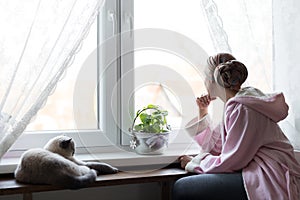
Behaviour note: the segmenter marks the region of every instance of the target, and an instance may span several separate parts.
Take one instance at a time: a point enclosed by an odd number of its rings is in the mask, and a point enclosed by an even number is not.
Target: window
[[[80,51],[78,52],[72,65],[65,73],[65,77],[59,82],[55,91],[52,95],[48,97],[47,103],[38,113],[36,117],[27,127],[26,131],[53,131],[58,130],[62,131],[66,130],[87,129],[97,129],[97,121],[95,121],[95,117],[93,116],[96,112],[98,104],[94,101],[95,113],[83,113],[79,115],[81,121],[85,121],[78,127],[74,118],[73,100],[74,88],[76,85],[77,78],[81,69],[88,57],[97,47],[97,22],[92,25],[88,36],[83,43]],[[92,84],[97,82],[97,78],[96,73],[92,73],[95,75],[90,77],[86,80],[81,82],[81,84],[86,84],[82,87],[91,87]],[[97,90],[94,95],[97,99]],[[96,72],[96,68],[92,71]],[[84,107],[84,101],[83,104]]]
[[[270,92],[273,84],[272,77],[272,7],[271,0],[257,3],[242,1],[229,1],[219,0],[209,1],[190,0],[186,3],[179,0],[154,0],[150,1],[144,0],[134,0],[134,29],[138,29],[153,28],[174,31],[192,40],[206,51],[208,55],[212,55],[216,53],[206,20],[206,14],[202,7],[205,2],[209,2],[205,5],[207,10],[215,3],[217,12],[228,38],[228,42],[232,50],[233,55],[247,65],[249,72],[249,76],[246,85],[257,87],[266,92]],[[142,49],[134,52],[134,66],[136,79],[141,76],[146,77],[152,75],[144,70],[151,67],[157,72],[153,74],[153,82],[141,83],[135,80],[135,111],[149,103],[159,104],[169,110],[169,120],[171,127],[176,129],[184,126],[185,122],[181,123],[184,117],[181,112],[183,104],[178,100],[184,92],[184,89],[175,92],[169,89],[174,85],[179,89],[184,81],[189,85],[192,90],[188,95],[190,98],[188,102],[194,109],[187,114],[191,117],[197,115],[197,109],[194,98],[206,92],[203,82],[202,72],[197,71],[197,66],[194,66],[182,57],[174,52],[168,52],[163,49],[157,48],[155,49]],[[217,121],[221,120],[223,105],[221,101],[213,102],[213,107],[211,113]],[[170,71],[174,71],[178,73],[182,79],[173,79],[166,76]],[[165,76],[168,80],[165,85],[160,84],[158,76]],[[158,65],[165,70],[158,69]],[[186,48],[183,44],[181,48]],[[145,73],[141,72],[143,69]]]
[[[165,49],[137,50],[134,55],[134,68],[137,69],[135,76],[147,76],[140,70],[147,68],[156,68],[158,64],[162,70],[157,70],[157,73],[161,73],[166,79],[164,86],[158,81],[161,79],[154,74],[153,81],[143,85],[138,85],[137,80],[134,88],[138,88],[135,94],[135,109],[137,110],[149,103],[160,105],[169,111],[168,121],[173,129],[182,128],[186,122],[197,114],[196,108],[191,110],[190,117],[183,121],[182,104],[179,100],[186,89],[185,87],[180,87],[184,81],[191,88],[189,96],[191,97],[190,102],[191,104],[195,102],[195,97],[205,93],[205,89],[202,74],[182,55],[178,55]],[[170,36],[172,30],[194,41],[200,46],[208,52],[213,52],[210,42],[208,30],[203,29],[206,20],[202,17],[200,1],[193,0],[186,3],[179,1],[168,0],[164,1],[155,0],[150,2],[145,0],[134,0],[134,29],[155,28],[165,30],[170,30]],[[177,80],[167,75],[173,71],[180,74],[181,78]],[[170,89],[177,87],[177,91]]]
[[[168,121],[173,129],[182,128],[185,123],[184,118],[189,119],[197,114],[196,104],[193,105],[195,97],[205,93],[202,73],[184,55],[158,48],[154,45],[136,49],[137,32],[141,30],[156,29],[180,35],[199,46],[209,55],[215,54],[214,48],[200,0],[190,0],[186,2],[179,0],[151,0],[110,0],[105,3],[99,15],[75,60],[72,67],[67,71],[66,76],[58,85],[54,94],[48,98],[47,103],[27,129],[29,133],[22,136],[25,141],[36,141],[45,143],[51,135],[64,133],[74,135],[81,147],[108,146],[112,144],[127,145],[130,138],[128,129],[131,125],[134,112],[150,103],[160,105],[169,111]],[[271,0],[264,1],[264,5],[258,4],[253,5],[230,1],[231,9],[226,9],[229,1],[215,0],[230,44],[234,55],[246,64],[249,70],[249,85],[254,85],[265,91],[269,91],[272,85],[272,27]],[[188,101],[192,108],[187,116],[183,116],[182,110],[184,106],[180,100],[182,98]],[[212,111],[218,118],[223,117],[219,109],[221,104],[217,101]],[[242,10],[235,15],[232,9],[239,10],[241,7],[247,11],[247,15],[241,14]],[[81,89],[88,88],[89,94],[78,93],[79,82]],[[256,71],[262,69],[266,72],[261,76],[256,76]],[[32,134],[36,134],[34,140],[25,139]],[[183,81],[191,89],[187,92],[183,85]],[[14,145],[24,148],[24,142]],[[182,51],[190,51],[182,44]],[[91,65],[87,62],[92,61],[97,64]],[[246,44],[251,44],[250,48],[245,48]],[[253,23],[246,23],[251,19]],[[37,137],[44,138],[40,141]],[[179,139],[180,142],[188,141]],[[143,38],[146,42],[149,38]],[[163,84],[160,80],[166,80]],[[246,39],[251,37],[251,41]]]
[[[111,46],[105,49],[101,48],[98,44],[103,43],[119,31],[116,27],[118,22],[116,16],[117,1],[109,1],[103,6],[102,10],[91,27],[89,33],[70,68],[67,71],[64,78],[59,82],[55,91],[48,99],[46,104],[38,113],[34,120],[28,125],[25,133],[16,142],[11,149],[16,150],[22,150],[34,147],[41,147],[51,138],[57,135],[64,134],[69,135],[75,139],[78,148],[83,148],[109,146],[113,143],[117,145],[117,130],[111,110],[112,109],[111,92],[117,81],[117,74],[116,69],[118,64],[116,59],[107,68],[101,67],[107,56],[108,57],[118,58],[115,54],[117,50],[116,42],[110,42]]]

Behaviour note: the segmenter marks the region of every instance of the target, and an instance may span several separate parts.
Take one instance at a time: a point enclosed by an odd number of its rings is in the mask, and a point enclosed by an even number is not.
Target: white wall
[[[287,102],[290,107],[288,119],[286,122],[287,131],[285,131],[297,148],[300,148],[300,82],[299,84],[300,76],[300,4],[300,0],[273,0],[273,37],[274,39],[273,44],[274,66],[275,90],[284,92]]]

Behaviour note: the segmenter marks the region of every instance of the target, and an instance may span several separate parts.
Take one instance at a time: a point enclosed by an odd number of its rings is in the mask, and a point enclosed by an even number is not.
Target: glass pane
[[[267,0],[263,1],[257,0],[250,1],[230,0],[214,0],[218,8],[218,13],[222,20],[224,28],[227,34],[229,43],[236,58],[241,61],[247,66],[249,74],[246,84],[260,89],[265,92],[269,93],[273,88],[273,83],[272,56],[273,52],[272,47],[273,43],[272,24],[272,0]]]
[[[187,83],[192,90],[192,94],[187,94],[190,95],[200,96],[205,91],[204,82],[199,74],[192,65],[181,58],[167,52],[156,50],[144,50],[135,52],[135,68],[140,70],[135,70],[135,81],[136,79],[135,88],[135,109],[136,111],[144,107],[149,104],[159,105],[169,112],[167,119],[172,128],[175,129],[180,127],[182,118],[182,106],[179,100],[182,96],[182,94],[186,94],[185,87],[181,87],[183,82]],[[153,74],[147,73],[142,69],[160,66],[161,70],[154,69]],[[151,80],[148,83],[140,85],[139,77],[146,77]],[[179,75],[181,79],[177,79],[171,75],[175,72]],[[160,75],[164,81],[164,85],[163,83],[156,81]],[[176,87],[176,91],[171,89]]]
[[[227,33],[229,42],[232,48],[234,55],[240,60],[245,63],[249,71],[249,77],[246,85],[251,85],[259,88],[264,91],[269,92],[272,85],[272,25],[271,0],[265,1],[263,6],[256,1],[255,5],[244,5],[244,1],[237,3],[239,1],[216,0],[220,16],[223,20],[224,29]],[[146,0],[134,0],[134,29],[151,28],[155,28],[171,30],[181,34],[192,40],[205,50],[208,55],[212,55],[216,53],[211,38],[204,13],[201,5],[201,1],[197,0],[181,1],[183,0],[154,0],[150,1]],[[203,79],[191,64],[181,58],[177,55],[159,49],[149,50],[143,50],[135,51],[134,58],[134,66],[136,70],[143,67],[151,67],[151,65],[159,65],[176,71],[189,85],[192,89],[194,97],[199,96],[206,92]],[[159,83],[155,82],[156,83],[144,85],[135,85],[136,90],[135,95],[135,109],[137,110],[149,103],[161,105],[170,111],[169,119],[172,127],[178,127],[181,116],[177,114],[181,111],[181,106],[177,99],[177,94],[169,90]],[[248,10],[240,18],[244,23],[239,22],[237,17],[232,18],[232,10],[242,10],[244,9]],[[170,80],[170,84],[174,84],[180,87],[182,80]],[[245,42],[248,38],[252,46],[245,47]],[[256,5],[260,5],[263,8],[257,9]],[[227,9],[229,3],[231,9]],[[134,76],[140,76],[140,72]],[[144,74],[144,76],[150,76],[150,74]],[[259,69],[259,75],[256,74]],[[250,34],[243,34],[246,32]]]
[[[150,103],[159,105],[168,110],[169,111],[168,122],[173,129],[180,128],[182,117],[182,106],[179,101],[179,95],[183,94],[185,88],[180,88],[182,81],[186,82],[192,91],[191,95],[196,97],[205,92],[204,84],[201,76],[189,62],[180,57],[182,55],[177,55],[158,49],[154,50],[144,50],[135,52],[134,59],[135,57],[134,64],[135,68],[143,67],[144,66],[151,67],[151,65],[160,65],[165,69],[160,73],[165,73],[167,80],[167,85],[162,85],[158,82],[144,86],[134,85],[138,89],[135,94],[135,109],[137,110]],[[201,47],[205,47],[208,51],[212,52],[212,46],[210,42],[209,34],[207,30],[203,30],[202,26],[205,22],[201,12],[199,12],[200,6],[199,1],[192,0],[187,2],[170,0],[159,1],[159,0],[150,1],[142,0],[136,0],[134,3],[134,29],[151,28],[155,28],[166,29],[174,31],[184,35],[189,38],[197,42]],[[174,71],[179,74],[182,79],[178,80],[168,76],[170,71]],[[177,88],[177,92],[171,90],[168,84]],[[207,38],[207,40],[203,39],[200,38]],[[135,77],[140,75],[136,74]]]
[[[29,131],[54,130],[63,130],[86,129],[97,129],[97,119],[96,115],[97,107],[97,92],[93,93],[94,99],[94,108],[93,112],[83,113],[76,113],[77,121],[80,120],[80,125],[76,124],[74,117],[73,98],[74,93],[74,89],[77,79],[79,73],[82,69],[84,63],[92,52],[96,49],[97,45],[97,25],[96,20],[94,24],[93,24],[87,37],[83,42],[83,44],[79,52],[75,55],[75,59],[73,63],[67,70],[64,78],[59,82],[55,91],[48,99],[46,105],[40,110],[35,118],[28,126],[26,130]],[[94,73],[94,76],[90,76],[89,78],[84,81],[81,81],[80,84],[85,84],[81,87],[95,87],[95,85],[91,84],[97,82],[97,73]],[[85,96],[81,96],[82,100],[84,100]],[[82,104],[83,108],[87,105]],[[92,69],[93,71],[97,71],[97,69]],[[93,65],[92,67],[97,67]]]

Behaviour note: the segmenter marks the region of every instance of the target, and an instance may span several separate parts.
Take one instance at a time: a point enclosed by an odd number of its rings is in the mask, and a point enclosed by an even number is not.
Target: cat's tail
[[[89,172],[81,176],[72,176],[68,175],[60,185],[69,189],[78,189],[86,187],[90,184],[96,181],[97,173],[95,170],[91,169]]]

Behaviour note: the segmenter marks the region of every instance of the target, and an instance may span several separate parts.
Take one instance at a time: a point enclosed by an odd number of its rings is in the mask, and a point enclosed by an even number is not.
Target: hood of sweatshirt
[[[266,116],[275,122],[278,122],[286,118],[288,114],[288,110],[289,108],[282,93],[266,94],[255,88],[251,87],[245,87],[238,92],[235,97],[231,98],[227,103],[227,105],[238,102]]]

